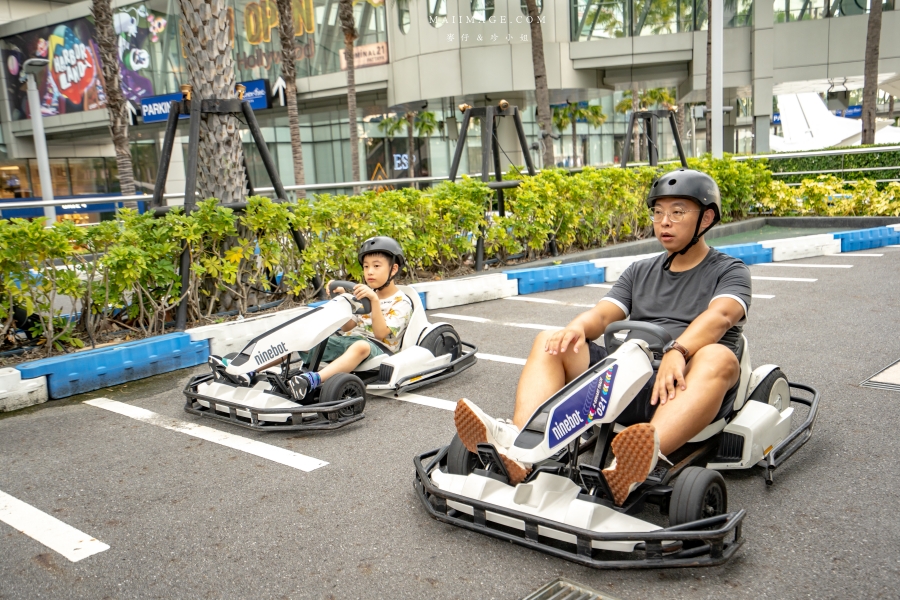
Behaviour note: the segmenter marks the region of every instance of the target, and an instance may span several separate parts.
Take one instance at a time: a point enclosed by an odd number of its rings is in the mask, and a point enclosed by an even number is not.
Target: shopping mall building
[[[447,175],[459,131],[459,104],[483,105],[505,99],[522,108],[526,133],[536,164],[541,158],[535,120],[530,31],[523,0],[357,0],[354,11],[360,36],[356,44],[357,85],[363,173],[351,173],[346,104],[346,75],[342,68],[343,37],[337,17],[338,0],[294,0],[298,96],[307,184],[406,176],[408,153],[405,131],[388,140],[378,124],[385,116],[413,110],[433,112],[440,127],[430,136],[414,138],[416,175]],[[0,198],[41,196],[21,63],[32,57],[48,57],[52,63],[38,79],[56,197],[118,193],[116,170],[89,2],[0,0],[0,46],[3,62],[0,101]],[[626,115],[614,110],[629,89],[671,88],[678,103],[701,103],[705,100],[707,20],[704,0],[538,0],[552,105],[568,102],[599,104],[608,118],[601,127],[577,124],[576,152],[590,164],[611,163],[619,157],[626,134]],[[767,151],[777,95],[802,91],[827,92],[829,108],[839,109],[855,102],[862,87],[868,0],[725,0],[724,67],[725,105],[734,107],[725,117],[724,150],[742,153]],[[136,178],[141,189],[149,191],[154,180],[166,117],[158,108],[188,80],[180,35],[179,0],[146,0],[142,2],[114,2],[123,87],[137,114],[130,133]],[[237,78],[254,98],[255,113],[286,184],[294,184],[287,118],[280,91],[280,51],[275,0],[224,0],[232,18],[231,36]],[[879,72],[880,87],[900,96],[900,18],[891,0],[884,5]],[[460,172],[480,171],[480,137],[477,123],[472,123]],[[501,122],[499,132],[504,164],[524,162],[513,128]],[[185,137],[172,159],[167,192],[183,191]],[[249,168],[254,185],[269,185],[257,151],[245,136]],[[571,128],[554,141],[558,164],[572,165]],[[685,144],[690,153],[705,151],[704,136],[695,134]],[[666,132],[663,142],[664,153],[672,151],[672,138]]]

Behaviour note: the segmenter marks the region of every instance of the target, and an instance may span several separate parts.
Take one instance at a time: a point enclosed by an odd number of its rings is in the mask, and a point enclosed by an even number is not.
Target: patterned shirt
[[[390,298],[380,300],[380,307],[386,324],[390,331],[387,337],[380,339],[374,335],[371,314],[357,315],[353,317],[358,325],[344,335],[351,336],[360,336],[375,340],[384,344],[393,352],[398,351],[405,330],[410,320],[413,309],[411,301],[403,293],[399,292]]]

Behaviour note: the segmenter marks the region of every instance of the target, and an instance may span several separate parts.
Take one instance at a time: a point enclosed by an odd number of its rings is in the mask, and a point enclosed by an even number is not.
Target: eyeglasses
[[[649,210],[649,215],[652,222],[657,223],[662,222],[667,214],[671,222],[676,223],[682,222],[688,212],[701,212],[698,210],[692,210],[676,209],[670,212],[657,208]]]

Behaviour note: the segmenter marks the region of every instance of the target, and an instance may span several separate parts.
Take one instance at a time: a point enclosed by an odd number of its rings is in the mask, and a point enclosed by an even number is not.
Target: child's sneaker
[[[530,466],[508,457],[506,453],[520,433],[517,427],[507,420],[494,419],[483,412],[468,399],[463,398],[458,401],[454,417],[458,435],[463,443],[470,452],[477,453],[477,444],[486,443],[493,445],[500,456],[509,475],[510,484],[515,486],[527,477],[531,470]]]
[[[659,454],[659,440],[654,426],[648,423],[639,423],[625,429],[614,438],[611,445],[615,458],[614,463],[609,468],[602,471],[613,494],[614,503],[618,506],[622,505],[632,491],[645,481],[656,465]]]

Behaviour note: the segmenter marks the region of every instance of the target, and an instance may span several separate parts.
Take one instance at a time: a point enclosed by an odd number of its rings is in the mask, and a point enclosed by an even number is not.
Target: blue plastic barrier
[[[841,252],[850,252],[881,247],[887,245],[900,244],[900,232],[890,227],[879,227],[874,228],[835,233],[834,237],[841,240]]]
[[[16,366],[24,379],[47,376],[49,396],[55,399],[62,398],[204,363],[209,355],[209,345],[207,340],[192,342],[188,333],[173,333],[99,349],[91,350],[29,362]]]
[[[771,262],[773,261],[773,250],[770,248],[764,248],[761,244],[755,243],[750,244],[744,244],[724,246],[717,246],[716,250],[741,260],[748,265]]]
[[[605,268],[599,268],[589,261],[543,267],[503,271],[509,279],[518,279],[518,293],[521,295],[553,290],[582,286],[591,283],[603,283],[605,279]]]

